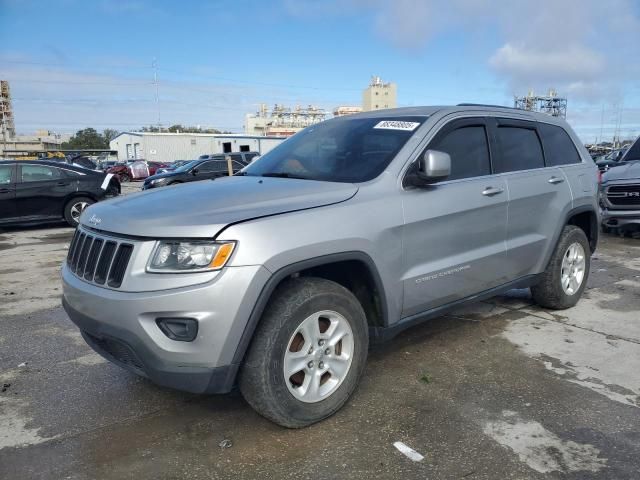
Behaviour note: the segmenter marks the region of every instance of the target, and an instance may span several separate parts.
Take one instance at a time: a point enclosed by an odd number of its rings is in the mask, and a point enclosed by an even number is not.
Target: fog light
[[[157,318],[156,322],[161,331],[171,340],[188,342],[192,341],[196,338],[198,331],[198,322],[196,319],[188,318]]]

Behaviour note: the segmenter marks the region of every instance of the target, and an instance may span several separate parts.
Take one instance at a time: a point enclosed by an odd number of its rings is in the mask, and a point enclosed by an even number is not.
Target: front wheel
[[[268,306],[258,327],[241,371],[239,383],[243,396],[256,411],[273,422],[289,428],[300,428],[327,418],[341,408],[356,388],[365,366],[368,347],[368,328],[365,314],[359,302],[349,290],[334,282],[320,278],[307,277],[288,280],[278,288]]]
[[[538,284],[531,288],[533,299],[542,307],[554,309],[566,309],[575,305],[585,289],[590,269],[590,246],[584,231],[578,227],[571,225],[566,225],[563,230],[558,243],[549,263]]]
[[[73,227],[77,227],[79,223],[79,219],[83,211],[89,206],[95,202],[91,199],[86,197],[76,197],[69,200],[65,206],[64,211],[64,217],[66,221],[69,225]]]
[[[120,179],[121,183],[126,183],[131,181],[131,178],[129,174],[127,173],[123,173],[118,175]]]

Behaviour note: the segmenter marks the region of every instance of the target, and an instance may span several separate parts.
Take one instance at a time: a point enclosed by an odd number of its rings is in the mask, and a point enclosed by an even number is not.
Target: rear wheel
[[[129,174],[127,173],[123,173],[118,175],[120,177],[120,181],[124,183],[126,182],[130,182],[131,180],[131,178]]]
[[[564,228],[557,246],[547,267],[539,283],[531,288],[533,299],[541,306],[553,309],[566,309],[575,305],[585,289],[590,269],[590,246],[587,238],[583,230],[576,226],[568,225]]]
[[[68,201],[64,209],[64,217],[67,222],[70,226],[75,227],[79,224],[79,220],[82,213],[86,208],[95,202],[91,199],[87,197],[75,197]]]
[[[244,397],[257,412],[275,423],[291,428],[301,428],[326,418],[341,408],[356,388],[365,366],[368,346],[368,327],[364,312],[360,304],[350,291],[338,284],[324,279],[307,277],[288,280],[275,292],[256,331],[240,374],[240,389]]]

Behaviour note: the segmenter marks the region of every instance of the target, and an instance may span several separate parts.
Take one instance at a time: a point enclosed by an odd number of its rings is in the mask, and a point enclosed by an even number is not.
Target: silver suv
[[[499,107],[462,105],[454,107],[421,107],[376,111],[336,118],[304,129],[233,177],[144,192],[93,205],[84,212],[62,271],[64,287],[63,305],[91,347],[110,360],[161,385],[199,393],[225,393],[237,383],[246,400],[262,415],[285,427],[302,427],[326,418],[338,410],[352,394],[362,375],[370,343],[389,339],[402,330],[465,303],[485,298],[516,288],[530,287],[534,299],[545,308],[562,309],[575,305],[584,290],[598,234],[597,168],[566,122],[540,114]]]

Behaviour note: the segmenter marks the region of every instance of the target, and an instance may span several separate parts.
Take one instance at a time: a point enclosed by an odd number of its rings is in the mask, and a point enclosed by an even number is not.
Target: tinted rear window
[[[545,153],[546,162],[547,166],[555,166],[581,163],[581,159],[572,140],[564,129],[557,126],[546,124],[539,124],[538,128],[541,135]]]
[[[440,139],[435,141],[429,148],[448,153],[451,158],[451,174],[446,180],[450,180],[490,175],[491,169],[487,139],[484,126],[470,126],[459,128],[448,133]]]
[[[496,160],[495,165],[495,172],[500,173],[540,168],[544,167],[544,159],[541,145],[535,130],[521,127],[499,126],[497,130],[498,141],[501,154]]]

